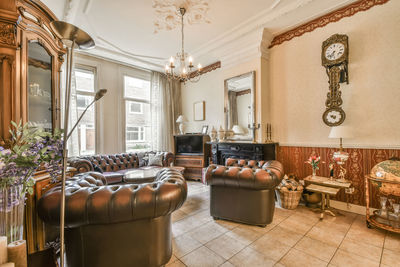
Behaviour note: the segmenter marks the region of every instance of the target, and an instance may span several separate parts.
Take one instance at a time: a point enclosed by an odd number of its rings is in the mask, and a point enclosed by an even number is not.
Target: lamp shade
[[[235,134],[240,135],[240,134],[244,134],[244,131],[242,127],[238,125],[234,125],[232,128],[232,130]]]
[[[184,115],[180,115],[176,121],[178,123],[182,123],[187,122],[187,120],[185,116]]]
[[[337,127],[332,127],[329,136],[329,138],[352,138],[354,137],[353,133],[352,128],[351,128],[347,126],[335,126]]]

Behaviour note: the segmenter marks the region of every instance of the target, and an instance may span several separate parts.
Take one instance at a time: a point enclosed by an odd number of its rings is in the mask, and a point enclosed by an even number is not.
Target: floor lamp
[[[69,136],[68,131],[71,85],[74,49],[77,48],[84,50],[92,48],[96,45],[93,40],[87,33],[75,26],[66,22],[60,21],[51,21],[50,26],[55,33],[62,41],[67,48],[66,84],[65,101],[63,137],[63,158],[62,181],[62,186],[61,190],[62,192],[60,212],[60,266],[65,267],[64,252],[64,236],[65,202],[65,188],[66,172],[68,152],[67,149],[67,141]],[[106,93],[104,91],[100,97]],[[95,100],[89,105],[92,105],[96,99]],[[72,128],[75,129],[76,125]]]

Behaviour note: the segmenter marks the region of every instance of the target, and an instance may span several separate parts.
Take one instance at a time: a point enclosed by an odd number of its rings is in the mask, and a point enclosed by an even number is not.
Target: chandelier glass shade
[[[177,52],[176,56],[171,56],[168,63],[165,67],[165,72],[168,78],[178,80],[185,83],[187,81],[194,82],[198,82],[200,79],[202,65],[198,64],[196,69],[193,63],[193,58],[189,54],[185,52],[184,47],[184,22],[183,18],[186,12],[185,8],[181,7],[179,10],[181,17],[181,52]]]

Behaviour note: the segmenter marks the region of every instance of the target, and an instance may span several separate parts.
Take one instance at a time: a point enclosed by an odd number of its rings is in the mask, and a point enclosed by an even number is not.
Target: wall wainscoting
[[[355,189],[354,195],[347,196],[349,201],[352,204],[365,206],[365,187],[364,176],[369,173],[373,166],[381,161],[386,160],[392,157],[400,157],[400,149],[375,149],[353,148],[343,149],[351,155],[345,165],[347,172],[347,179],[351,180]],[[277,158],[284,166],[285,174],[293,173],[300,179],[312,174],[311,165],[304,163],[313,152],[320,156],[322,161],[326,163],[320,164],[320,168],[317,172],[317,175],[329,177],[329,166],[333,153],[338,150],[337,148],[319,147],[279,146]],[[379,207],[379,203],[377,199],[377,193],[375,189],[372,189],[371,195],[373,195],[372,204],[373,207]],[[335,200],[346,201],[346,195],[342,189]],[[335,167],[335,176],[338,172],[337,165]]]

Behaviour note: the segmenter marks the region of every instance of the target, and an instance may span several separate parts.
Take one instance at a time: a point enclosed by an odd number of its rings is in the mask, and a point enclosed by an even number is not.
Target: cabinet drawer
[[[175,165],[179,166],[188,167],[192,166],[195,167],[202,167],[203,165],[203,159],[199,159],[183,158],[176,158],[175,161]]]

